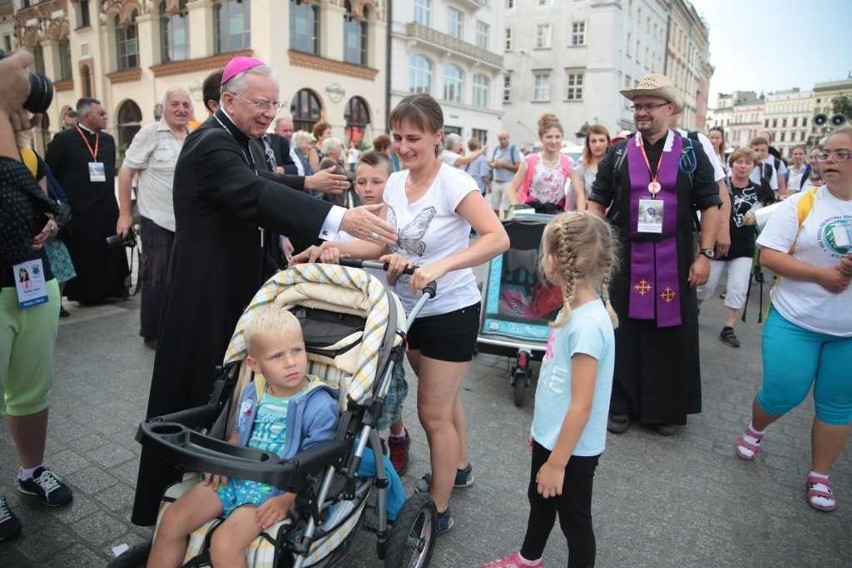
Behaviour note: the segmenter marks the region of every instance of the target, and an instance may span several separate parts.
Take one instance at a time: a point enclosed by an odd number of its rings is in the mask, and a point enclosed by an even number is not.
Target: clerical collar
[[[78,122],[77,124],[80,128],[93,135],[95,135],[98,133],[84,125],[82,122]]]
[[[214,119],[223,127],[244,147],[248,146],[250,138],[238,128],[225,110],[221,106],[214,114]]]

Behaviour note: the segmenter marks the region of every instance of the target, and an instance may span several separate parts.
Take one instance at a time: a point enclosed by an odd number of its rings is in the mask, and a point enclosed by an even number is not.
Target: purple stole
[[[641,320],[656,320],[658,327],[682,326],[681,314],[676,235],[678,210],[677,179],[682,149],[682,137],[670,130],[668,136],[674,140],[667,140],[657,172],[657,180],[663,187],[656,197],[664,202],[661,240],[654,242],[642,241],[636,239],[653,235],[638,232],[639,200],[652,198],[647,186],[651,181],[650,173],[643,152],[641,136],[638,132],[627,144],[628,173],[630,182],[630,230],[631,238],[629,318]]]

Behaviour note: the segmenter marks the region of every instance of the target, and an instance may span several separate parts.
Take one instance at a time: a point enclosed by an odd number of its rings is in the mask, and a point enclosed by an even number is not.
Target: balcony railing
[[[406,25],[406,32],[407,36],[431,45],[437,48],[454,52],[467,57],[473,60],[480,62],[499,68],[503,68],[503,58],[502,56],[433,29],[414,22],[411,22]]]

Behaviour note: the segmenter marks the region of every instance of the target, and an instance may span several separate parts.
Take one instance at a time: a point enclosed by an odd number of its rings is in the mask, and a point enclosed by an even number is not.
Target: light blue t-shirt
[[[538,381],[531,435],[539,444],[552,451],[557,441],[571,401],[571,359],[574,354],[584,354],[594,358],[598,361],[591,414],[572,455],[583,456],[597,456],[605,450],[606,428],[614,370],[615,343],[613,324],[602,301],[595,300],[584,304],[572,311],[564,326],[551,330]]]

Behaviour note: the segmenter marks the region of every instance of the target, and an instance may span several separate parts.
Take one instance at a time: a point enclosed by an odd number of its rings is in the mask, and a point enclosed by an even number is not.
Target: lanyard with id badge
[[[664,201],[657,198],[657,194],[661,191],[662,187],[657,179],[659,174],[661,164],[663,159],[663,155],[661,155],[656,168],[656,175],[652,175],[650,183],[648,183],[647,189],[651,196],[650,198],[639,199],[637,231],[640,233],[659,234],[663,233],[663,215]],[[640,141],[639,146],[650,175],[651,169],[644,147]]]
[[[93,148],[78,124],[77,129],[84,141],[93,161],[88,163],[89,178],[91,182],[106,182],[105,166],[103,162],[98,162],[99,136],[99,132],[95,134],[95,144]]]
[[[34,259],[17,264],[12,267],[13,275],[20,309],[25,309],[49,302],[46,286],[42,259]]]

